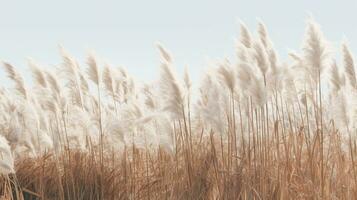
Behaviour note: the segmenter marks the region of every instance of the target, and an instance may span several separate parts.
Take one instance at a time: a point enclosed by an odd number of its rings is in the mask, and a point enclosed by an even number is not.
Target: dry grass
[[[32,58],[29,63],[34,81],[32,85],[27,85],[19,72],[9,63],[3,62],[5,71],[14,84],[13,90],[0,90],[0,193],[2,199],[74,199],[78,200],[105,199],[127,199],[131,200],[176,199],[188,200],[211,199],[243,199],[357,199],[356,143],[357,121],[357,95],[356,76],[353,56],[346,44],[342,44],[343,73],[336,60],[332,59],[329,46],[318,26],[309,20],[301,54],[290,53],[291,60],[283,62],[279,60],[264,24],[259,22],[257,38],[253,37],[245,26],[241,23],[241,35],[237,45],[237,59],[233,61],[226,59],[218,63],[204,75],[198,91],[193,85],[186,70],[181,80],[174,69],[174,59],[162,45],[157,45],[161,56],[159,81],[147,84],[135,81],[124,68],[113,68],[107,63],[102,71],[100,60],[92,54],[87,58],[87,75],[72,56],[60,47],[62,62],[57,73],[42,69]]]
[[[119,155],[113,152],[105,153],[104,170],[101,169],[98,155],[76,151],[71,151],[70,156],[64,155],[57,159],[54,154],[47,154],[37,158],[24,158],[16,162],[16,176],[9,176],[10,180],[17,183],[11,185],[12,190],[6,192],[17,190],[21,191],[25,199],[181,199],[317,199],[321,197],[319,186],[321,181],[319,159],[318,137],[306,142],[302,132],[296,132],[280,138],[279,143],[275,139],[260,147],[256,153],[246,150],[245,155],[241,152],[230,170],[227,169],[227,163],[222,161],[228,158],[227,152],[222,153],[219,149],[219,138],[208,139],[193,145],[192,164],[190,170],[191,180],[188,179],[188,169],[183,164],[185,159],[182,151],[174,156],[169,155],[163,151],[152,152],[148,156],[146,151],[134,149],[134,153],[129,151],[125,153],[129,155],[135,155],[135,161],[132,156]],[[340,142],[340,136],[335,132],[330,132],[324,141],[330,146],[326,154],[326,158],[324,174],[326,199],[353,199],[357,194],[356,184],[353,178],[354,172],[349,155],[343,152]],[[306,143],[313,143],[314,147],[310,152],[304,147]],[[101,191],[100,179],[104,180],[103,197]],[[2,191],[7,184],[4,183]]]

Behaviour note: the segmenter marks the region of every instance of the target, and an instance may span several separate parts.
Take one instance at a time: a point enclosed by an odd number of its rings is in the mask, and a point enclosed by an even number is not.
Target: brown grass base
[[[237,156],[228,156],[225,144],[221,145],[219,138],[215,138],[213,143],[209,141],[193,144],[192,151],[187,147],[177,148],[174,156],[161,151],[150,152],[133,148],[120,154],[107,152],[102,165],[95,153],[85,153],[74,150],[65,153],[57,158],[51,153],[38,158],[27,158],[19,159],[16,164],[16,174],[2,179],[3,184],[1,190],[4,199],[71,199],[75,200],[108,199],[135,199],[140,200],[169,199],[195,200],[202,199],[321,199],[321,163],[319,162],[318,137],[313,138],[308,144],[300,134],[288,134],[281,142],[273,144],[274,140],[256,146],[257,148],[240,148]],[[343,152],[336,134],[327,136],[324,170],[324,199],[355,199],[357,192],[354,169],[348,153]],[[356,153],[355,148],[351,153]]]

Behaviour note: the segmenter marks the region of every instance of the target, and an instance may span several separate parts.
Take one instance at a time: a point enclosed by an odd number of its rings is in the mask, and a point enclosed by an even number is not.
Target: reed
[[[356,139],[357,121],[357,85],[353,54],[344,40],[342,44],[341,61],[331,55],[333,47],[325,38],[317,24],[309,18],[301,51],[289,53],[289,59],[280,58],[269,35],[267,27],[260,21],[255,35],[241,22],[240,35],[236,42],[236,57],[230,60],[226,58],[209,64],[200,81],[191,80],[188,67],[181,76],[175,69],[175,59],[163,45],[157,44],[159,55],[159,79],[145,83],[136,80],[123,67],[115,68],[92,54],[87,57],[85,70],[63,47],[59,48],[62,61],[55,69],[47,68],[33,59],[27,59],[33,81],[27,84],[16,67],[7,62],[2,62],[3,68],[13,87],[0,88],[0,193],[1,199],[190,199],[357,199]]]

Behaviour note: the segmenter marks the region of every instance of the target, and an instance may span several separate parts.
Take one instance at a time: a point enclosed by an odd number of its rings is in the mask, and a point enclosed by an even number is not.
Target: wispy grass
[[[0,89],[0,194],[3,199],[191,199],[357,199],[356,138],[357,125],[356,82],[354,58],[346,43],[342,44],[342,63],[332,57],[332,47],[324,37],[318,25],[309,19],[301,51],[290,53],[290,59],[280,60],[264,24],[259,21],[256,37],[241,23],[240,35],[236,45],[236,58],[232,60],[224,59],[212,65],[203,75],[201,82],[191,80],[187,67],[182,77],[175,72],[175,59],[162,44],[156,46],[161,57],[159,79],[149,83],[138,82],[123,68],[113,67],[92,54],[88,56],[86,74],[81,65],[61,46],[60,53],[63,62],[55,69],[45,69],[32,59],[28,60],[33,80],[33,84],[26,84],[17,69],[7,62],[2,62],[6,74],[14,82],[14,89]]]

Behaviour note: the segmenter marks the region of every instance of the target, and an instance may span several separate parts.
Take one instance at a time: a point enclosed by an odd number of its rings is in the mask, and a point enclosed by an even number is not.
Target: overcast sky
[[[143,80],[151,80],[157,77],[159,61],[158,53],[155,47],[155,42],[160,41],[173,54],[175,65],[180,73],[186,64],[194,78],[198,78],[201,71],[205,69],[209,60],[234,56],[234,40],[237,36],[239,31],[239,20],[244,21],[251,31],[255,31],[257,19],[261,19],[266,25],[276,48],[284,60],[289,49],[296,49],[300,47],[304,31],[305,22],[310,12],[321,26],[323,31],[328,39],[337,45],[344,37],[348,38],[352,51],[357,50],[357,1],[327,0],[298,0],[294,1],[280,0],[261,1],[255,0],[238,1],[182,0],[173,1],[167,0],[117,1],[101,0],[63,0],[59,1],[39,0],[26,1],[13,0],[9,1],[1,1],[0,20],[0,59],[10,62],[20,69],[22,73],[27,73],[26,58],[30,56],[46,67],[60,63],[57,45],[62,44],[82,65],[89,50],[94,50],[103,60],[116,66],[125,66],[132,75]],[[4,83],[4,73],[1,69],[0,74],[1,82]]]

